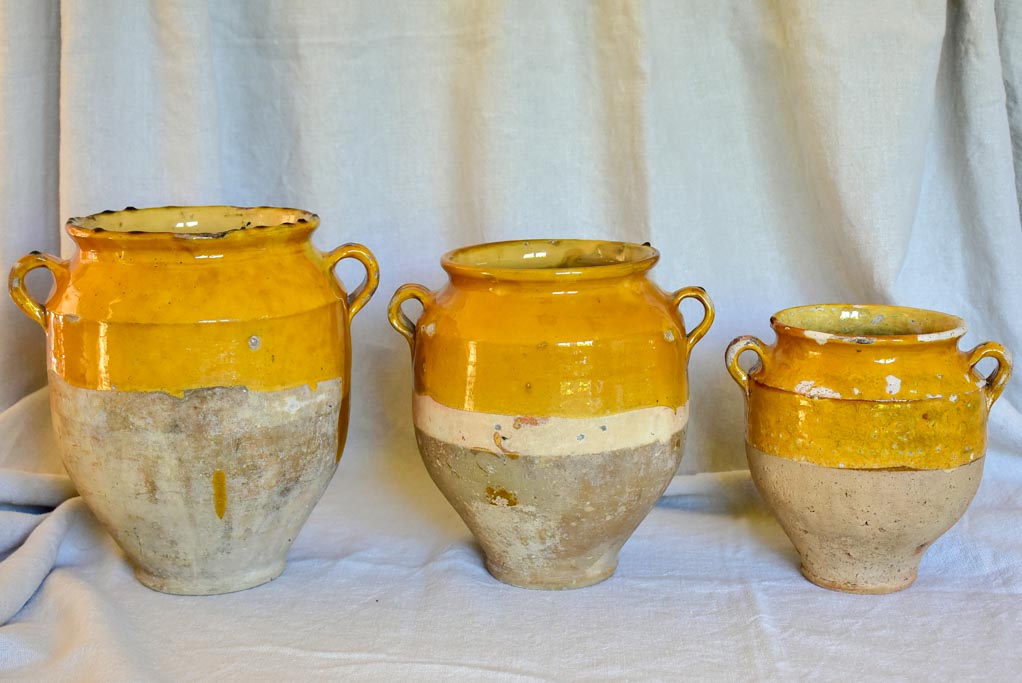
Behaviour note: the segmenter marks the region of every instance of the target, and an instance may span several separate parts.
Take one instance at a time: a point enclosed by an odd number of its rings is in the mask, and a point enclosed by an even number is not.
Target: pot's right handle
[[[998,364],[997,368],[985,378],[986,384],[983,390],[986,395],[988,410],[1002,393],[1011,374],[1012,368],[1012,358],[1010,352],[1001,344],[994,342],[986,342],[979,345],[970,351],[968,361],[970,369],[974,368],[976,364],[985,358],[994,358]]]
[[[388,319],[393,328],[399,333],[406,338],[413,353],[414,351],[415,334],[416,326],[404,312],[401,307],[403,303],[409,299],[414,299],[420,302],[424,308],[433,300],[433,293],[423,285],[412,283],[402,285],[396,290],[388,306]]]
[[[324,256],[329,269],[332,270],[340,260],[347,258],[353,258],[361,263],[366,271],[366,276],[362,283],[347,297],[349,323],[374,294],[379,284],[379,267],[376,258],[368,248],[358,243],[347,243],[338,247]]]
[[[12,268],[9,275],[8,286],[10,294],[13,300],[25,314],[45,329],[46,325],[46,310],[44,305],[34,300],[28,292],[25,286],[25,275],[36,268],[44,267],[52,273],[58,286],[69,278],[68,261],[59,258],[48,254],[33,251],[19,259]]]
[[[704,310],[704,318],[687,333],[687,340],[688,352],[690,353],[697,342],[702,339],[712,325],[715,315],[713,303],[706,291],[702,287],[694,286],[688,286],[675,292],[671,295],[673,307],[678,308],[681,302],[687,298],[693,298],[701,304]]]
[[[762,341],[754,336],[746,335],[735,338],[728,346],[725,353],[725,364],[734,381],[748,394],[749,388],[749,375],[739,364],[739,358],[744,352],[752,350],[759,356],[761,364],[765,366],[766,360],[766,348]]]

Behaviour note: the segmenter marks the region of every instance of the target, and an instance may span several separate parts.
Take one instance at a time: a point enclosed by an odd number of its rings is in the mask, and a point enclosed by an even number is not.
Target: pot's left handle
[[[355,315],[370,299],[378,288],[379,282],[379,268],[377,260],[369,249],[361,244],[353,243],[345,243],[324,256],[331,272],[338,262],[345,258],[353,258],[361,263],[366,269],[366,277],[362,282],[347,298],[349,322],[353,319]]]
[[[689,286],[674,292],[671,296],[674,307],[678,308],[681,302],[688,297],[696,300],[703,306],[704,316],[700,323],[691,329],[686,335],[688,351],[691,352],[696,343],[703,338],[713,323],[715,316],[714,305],[704,288],[696,286]]]
[[[388,311],[389,322],[396,331],[406,338],[413,353],[414,347],[416,326],[401,308],[402,304],[409,299],[414,299],[420,302],[424,309],[432,301],[433,293],[423,285],[411,283],[403,285],[396,290],[389,304]]]
[[[13,300],[25,314],[46,329],[46,309],[44,305],[34,300],[28,292],[25,286],[25,276],[32,270],[42,267],[48,269],[53,275],[58,286],[69,278],[68,262],[48,254],[33,251],[19,259],[12,268],[9,275],[8,286],[10,294]]]
[[[743,390],[747,395],[749,391],[749,374],[738,364],[739,357],[746,351],[753,351],[758,355],[760,364],[765,367],[767,356],[767,349],[763,342],[754,336],[745,335],[735,338],[728,346],[725,353],[725,364],[728,371],[734,380]]]

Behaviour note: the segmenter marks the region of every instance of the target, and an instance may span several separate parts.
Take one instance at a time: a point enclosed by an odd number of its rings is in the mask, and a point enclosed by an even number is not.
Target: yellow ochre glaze
[[[222,519],[226,513],[227,503],[226,473],[222,470],[216,470],[212,476],[213,496],[215,512],[218,518]]]
[[[215,207],[171,207],[113,212],[69,220],[67,230],[79,249],[68,262],[42,253],[25,256],[12,268],[9,284],[14,301],[47,330],[50,368],[70,384],[89,389],[129,391],[161,391],[180,397],[188,390],[214,386],[244,386],[257,391],[273,391],[348,376],[350,361],[349,319],[369,300],[378,283],[378,266],[366,247],[348,243],[324,255],[312,246],[309,238],[319,221],[316,215],[296,209]],[[359,260],[367,270],[366,281],[349,297],[331,272],[339,260],[349,257]],[[53,273],[55,286],[45,305],[33,301],[24,288],[24,274],[42,266]]]
[[[1011,373],[1010,355],[999,345],[989,341],[968,352],[959,351],[956,344],[967,328],[959,318],[937,312],[894,306],[821,305],[786,309],[771,320],[778,341],[770,347],[753,337],[739,337],[729,346],[725,358],[728,369],[747,395],[747,442],[764,453],[829,467],[860,469],[947,469],[964,465],[985,455],[987,414]],[[977,363],[988,356],[997,360],[997,368],[986,378],[974,370]],[[760,359],[749,373],[737,364],[740,354],[752,350]]]
[[[635,244],[581,240],[530,240],[473,246],[448,253],[441,261],[451,281],[435,293],[419,285],[405,285],[395,293],[390,306],[390,322],[412,345],[416,392],[454,409],[500,414],[573,417],[605,415],[654,406],[681,407],[688,401],[687,364],[691,349],[713,322],[713,308],[703,289],[692,287],[667,294],[649,279],[649,270],[659,258],[655,248]],[[677,305],[685,298],[696,298],[704,307],[704,319],[688,333]],[[425,310],[414,325],[399,308],[409,298],[417,299]]]
[[[212,386],[246,386],[253,390],[270,391],[306,384],[314,391],[316,383],[346,375],[346,349],[349,343],[342,305],[336,303],[287,317],[192,325],[122,324],[80,319],[72,322],[65,316],[51,316],[48,338],[51,342],[50,362],[52,370],[73,385],[85,388],[128,391],[162,391],[181,397],[186,390]]]
[[[963,395],[954,402],[944,399],[909,401],[852,401],[809,397],[756,384],[749,394],[749,412],[756,417],[748,422],[747,443],[769,454],[826,466],[865,469],[908,467],[915,469],[944,469],[966,464],[985,453],[985,411],[981,405],[983,398],[979,392]]]

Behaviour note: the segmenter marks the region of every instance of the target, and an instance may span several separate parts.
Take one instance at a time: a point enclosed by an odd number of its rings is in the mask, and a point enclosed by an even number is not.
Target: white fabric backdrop
[[[0,0],[0,212],[0,264],[5,268],[30,249],[69,252],[60,219],[128,205],[221,203],[293,205],[320,213],[319,247],[360,240],[376,252],[383,270],[379,294],[355,320],[352,432],[341,469],[296,545],[284,577],[264,588],[219,598],[169,598],[135,585],[123,557],[79,502],[64,504],[0,569],[0,617],[15,616],[0,632],[0,671],[21,676],[133,679],[267,676],[466,679],[505,671],[507,680],[689,676],[734,679],[862,676],[1015,678],[1022,663],[1022,543],[1015,528],[1022,472],[1022,382],[1013,381],[991,415],[992,454],[980,496],[964,520],[929,552],[918,585],[896,597],[864,598],[829,594],[801,580],[791,548],[750,487],[743,458],[741,396],[722,367],[723,345],[740,332],[770,337],[768,316],[788,305],[828,301],[880,301],[934,308],[962,315],[973,328],[963,347],[991,338],[1022,350],[1022,6],[1009,0],[827,1],[488,2]],[[617,577],[601,586],[561,595],[506,588],[487,578],[466,529],[434,489],[414,452],[406,346],[385,322],[385,300],[404,281],[440,286],[439,254],[455,246],[493,239],[594,236],[653,242],[663,255],[654,275],[665,288],[703,284],[717,303],[717,323],[692,356],[692,420],[683,476],[626,547]],[[51,507],[71,494],[51,446],[44,390],[0,414],[0,503]],[[0,307],[0,409],[44,384],[43,334],[5,298]],[[14,549],[44,517],[38,508],[0,510],[0,548]],[[57,567],[20,612],[54,561]]]

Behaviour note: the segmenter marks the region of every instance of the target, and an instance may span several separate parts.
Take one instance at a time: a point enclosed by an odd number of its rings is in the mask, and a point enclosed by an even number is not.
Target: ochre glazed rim
[[[67,219],[66,232],[73,237],[92,239],[145,240],[155,237],[186,239],[216,239],[240,235],[247,231],[276,232],[312,231],[319,225],[319,217],[315,214],[301,209],[263,206],[255,207],[242,207],[226,205],[198,205],[194,206],[169,206],[142,208],[128,207],[119,211],[109,210],[87,216]]]
[[[649,245],[610,240],[580,239],[528,239],[483,243],[459,248],[448,252],[441,257],[441,266],[452,276],[513,281],[586,280],[620,277],[647,271],[659,260],[659,252]]]
[[[882,304],[815,304],[784,309],[771,316],[771,326],[779,336],[784,335],[808,338],[821,343],[840,343],[861,345],[931,343],[958,339],[967,332],[967,325],[962,319],[954,315],[926,309]],[[834,321],[829,325],[818,324],[807,325],[814,317],[824,321]],[[851,330],[860,319],[861,330]],[[897,329],[904,328],[904,332],[890,333]]]

